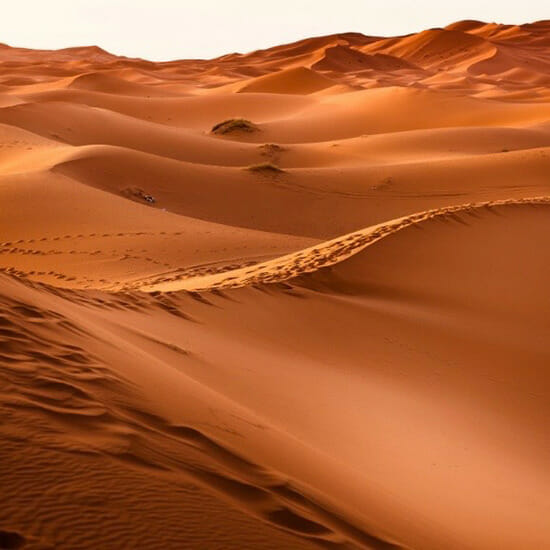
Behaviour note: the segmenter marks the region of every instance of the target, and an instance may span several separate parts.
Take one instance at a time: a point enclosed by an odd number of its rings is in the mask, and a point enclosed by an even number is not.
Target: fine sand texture
[[[465,21],[401,37],[369,37],[354,33],[312,38],[247,54],[160,63],[117,56],[94,46],[43,52],[0,45],[0,493],[0,550],[315,550],[549,550],[550,541],[550,22],[502,25]]]

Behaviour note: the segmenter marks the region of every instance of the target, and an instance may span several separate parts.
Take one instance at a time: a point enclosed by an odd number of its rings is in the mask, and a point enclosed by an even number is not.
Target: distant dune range
[[[115,56],[95,46],[44,52],[0,45],[0,506],[0,550],[312,549],[509,550],[550,548],[550,439],[547,430],[550,402],[550,21],[514,26],[464,21],[409,36],[386,38],[350,33],[309,39],[247,54],[160,63]]]

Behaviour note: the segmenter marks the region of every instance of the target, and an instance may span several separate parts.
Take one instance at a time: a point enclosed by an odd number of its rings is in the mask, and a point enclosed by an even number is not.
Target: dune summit
[[[547,428],[550,406],[550,21],[517,26],[464,21],[408,36],[381,38],[350,33],[309,39],[247,54],[159,63],[121,57],[92,46],[45,52],[0,45],[0,550],[246,549],[509,550],[550,548],[550,441]]]

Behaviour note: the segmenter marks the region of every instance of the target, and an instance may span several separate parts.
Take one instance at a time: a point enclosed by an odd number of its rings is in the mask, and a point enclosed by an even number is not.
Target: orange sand
[[[315,38],[244,55],[232,54],[215,60],[157,63],[114,56],[94,46],[46,52],[0,46],[0,493],[0,549],[314,549],[514,550],[550,548],[550,440],[547,427],[550,410],[550,22],[511,26],[466,21],[404,37],[373,38],[354,33]],[[231,118],[248,119],[253,127],[212,134],[213,125]]]

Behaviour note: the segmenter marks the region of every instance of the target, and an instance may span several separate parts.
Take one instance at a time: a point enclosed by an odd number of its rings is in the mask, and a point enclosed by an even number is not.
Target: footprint
[[[11,550],[16,549],[23,548],[26,542],[25,537],[20,534],[16,532],[0,530],[0,550]]]

